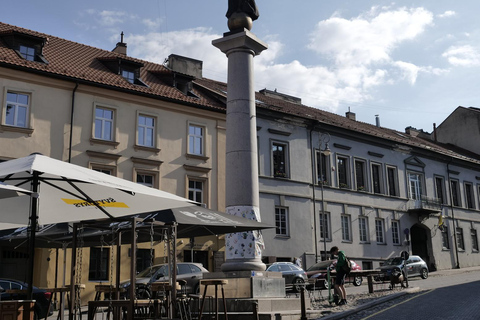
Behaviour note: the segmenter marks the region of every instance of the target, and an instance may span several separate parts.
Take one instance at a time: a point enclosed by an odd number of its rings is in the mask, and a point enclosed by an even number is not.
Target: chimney
[[[378,127],[380,127],[380,120],[379,115],[375,115],[376,125]]]
[[[122,30],[121,35],[121,41],[117,43],[115,48],[111,51],[113,52],[121,54],[127,56],[127,44],[123,42],[123,40],[124,34]]]
[[[202,77],[203,62],[202,61],[174,54],[170,54],[167,60],[167,67],[173,71],[181,74],[190,76],[197,79],[201,79]]]
[[[356,118],[356,114],[350,111],[350,106],[348,112],[346,112],[346,118],[351,119],[349,120],[354,120],[355,122]]]

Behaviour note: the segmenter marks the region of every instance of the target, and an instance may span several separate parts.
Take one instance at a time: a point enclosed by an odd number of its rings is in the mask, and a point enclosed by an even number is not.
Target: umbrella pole
[[[33,300],[33,284],[34,262],[35,244],[35,240],[37,224],[38,197],[37,195],[38,191],[39,178],[39,174],[37,171],[33,171],[32,190],[33,194],[31,198],[31,203],[30,228],[29,255],[29,265],[28,284],[27,293],[28,299]]]

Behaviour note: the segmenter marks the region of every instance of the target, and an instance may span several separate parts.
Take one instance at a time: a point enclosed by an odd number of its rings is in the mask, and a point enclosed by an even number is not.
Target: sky
[[[297,1],[275,0],[255,0],[261,16],[253,24],[251,32],[268,45],[268,49],[254,58],[254,90],[268,89],[301,98],[303,104],[344,116],[347,111],[355,112],[357,121],[375,124],[375,116],[379,116],[381,126],[401,131],[409,126],[429,132],[433,131],[433,124],[439,125],[459,106],[479,106],[480,92],[477,87],[480,82],[480,0],[447,1],[443,0],[389,1],[373,0],[305,0]],[[203,77],[226,82],[227,76],[227,57],[211,44],[212,40],[221,38],[228,31],[226,13],[228,0],[84,0],[80,1],[58,0],[1,0],[0,21],[106,50],[113,50],[123,31],[129,56],[162,64],[171,53],[203,61]]]

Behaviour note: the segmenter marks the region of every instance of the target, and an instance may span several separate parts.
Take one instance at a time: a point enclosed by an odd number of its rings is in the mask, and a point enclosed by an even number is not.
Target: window
[[[104,281],[108,280],[109,261],[110,253],[110,248],[99,248],[91,247],[90,250],[89,276],[89,281]]]
[[[188,141],[188,153],[190,154],[203,156],[204,154],[204,127],[199,126],[190,124],[189,126]]]
[[[477,252],[479,251],[478,240],[477,234],[477,230],[476,229],[472,229],[470,230],[472,246],[472,251]]]
[[[399,245],[401,244],[400,235],[400,230],[399,221],[395,220],[392,220],[392,229],[391,227],[392,233],[392,243],[395,245]]]
[[[399,196],[397,185],[397,169],[394,167],[387,167],[387,177],[388,191],[388,195],[393,196]]]
[[[384,235],[384,220],[382,219],[376,219],[375,221],[376,239],[377,243],[382,244],[386,243],[385,242]]]
[[[461,207],[460,191],[459,186],[459,182],[456,180],[452,180],[450,181],[451,185],[451,189],[452,201],[453,206]]]
[[[473,185],[470,183],[466,183],[464,184],[465,190],[465,196],[466,200],[467,208],[471,209],[475,209],[475,203],[474,196]]]
[[[348,171],[349,173],[348,162],[348,158],[346,157],[339,156],[337,159],[338,182],[340,188],[349,188],[349,178]]]
[[[330,175],[328,174],[330,170],[328,170],[329,166],[329,156],[326,155],[319,151],[316,152],[317,170],[317,184],[319,184],[323,182],[324,185],[330,185]]]
[[[126,79],[129,82],[133,84],[135,81],[135,73],[131,71],[126,70],[122,70],[122,77]]]
[[[95,107],[95,131],[94,135],[95,139],[113,141],[114,116],[114,112],[113,110],[101,107]]]
[[[365,179],[366,175],[365,168],[365,162],[360,160],[355,160],[355,176],[356,190],[357,190],[361,191],[366,190],[366,183]]]
[[[444,183],[444,179],[441,177],[435,177],[435,190],[437,199],[439,200],[441,204],[445,204],[446,203],[445,198]]]
[[[320,238],[325,239],[331,239],[330,234],[330,226],[329,228],[330,223],[329,214],[327,213],[320,213],[319,216],[319,223],[320,229],[319,227],[320,234]]]
[[[273,142],[272,145],[273,172],[273,177],[284,177],[284,178],[288,177],[288,165],[287,160],[288,160],[287,156],[288,152],[287,144],[278,142]]]
[[[410,199],[419,200],[421,200],[422,194],[422,174],[409,172],[408,174],[409,188],[409,193]]]
[[[25,46],[20,44],[19,51],[23,57],[27,60],[31,61],[35,61],[35,49],[32,47]]]
[[[371,167],[372,173],[372,185],[373,191],[375,194],[379,194],[383,193],[382,188],[383,190],[383,180],[381,166],[382,165],[373,163]]]
[[[288,209],[283,207],[276,207],[275,210],[276,233],[276,235],[283,236],[289,236],[288,212]]]
[[[136,183],[149,187],[155,187],[155,175],[149,174],[137,173]]]
[[[351,221],[350,215],[343,215],[341,216],[342,234],[342,240],[345,241],[350,241],[352,240],[351,233],[350,221]]]
[[[204,203],[204,182],[199,180],[197,180],[189,179],[188,184],[188,199],[201,203]]]
[[[457,227],[456,230],[457,244],[457,248],[460,250],[464,251],[465,249],[463,234],[463,229],[459,227]]]
[[[30,97],[28,94],[15,92],[11,91],[7,91],[7,95],[5,112],[4,117],[4,124],[6,125],[24,128],[27,128],[29,124],[28,121],[29,117],[30,101]]]
[[[103,173],[109,175],[115,175],[115,171],[114,169],[103,166],[92,165],[92,170]]]
[[[152,253],[150,249],[137,249],[136,256],[136,270],[139,272],[144,270],[150,267],[152,263],[152,261],[154,257],[152,257]]]
[[[146,147],[155,147],[155,119],[156,118],[144,115],[138,115],[138,145]]]
[[[360,216],[358,219],[359,223],[359,230],[360,242],[362,242],[364,243],[369,241],[368,236],[368,218],[364,216]]]
[[[448,227],[444,225],[442,230],[442,243],[443,249],[448,250],[450,248],[449,245],[448,231]]]

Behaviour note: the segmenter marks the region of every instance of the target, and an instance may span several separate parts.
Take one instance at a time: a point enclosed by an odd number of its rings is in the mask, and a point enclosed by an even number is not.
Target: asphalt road
[[[423,320],[444,319],[480,319],[480,301],[479,297],[480,287],[480,271],[457,274],[452,274],[437,276],[432,276],[425,280],[414,278],[410,280],[410,287],[419,287],[421,291],[415,294],[406,295],[401,299],[397,299],[389,303],[382,304],[356,315],[350,316],[346,319],[366,320],[393,319]]]

